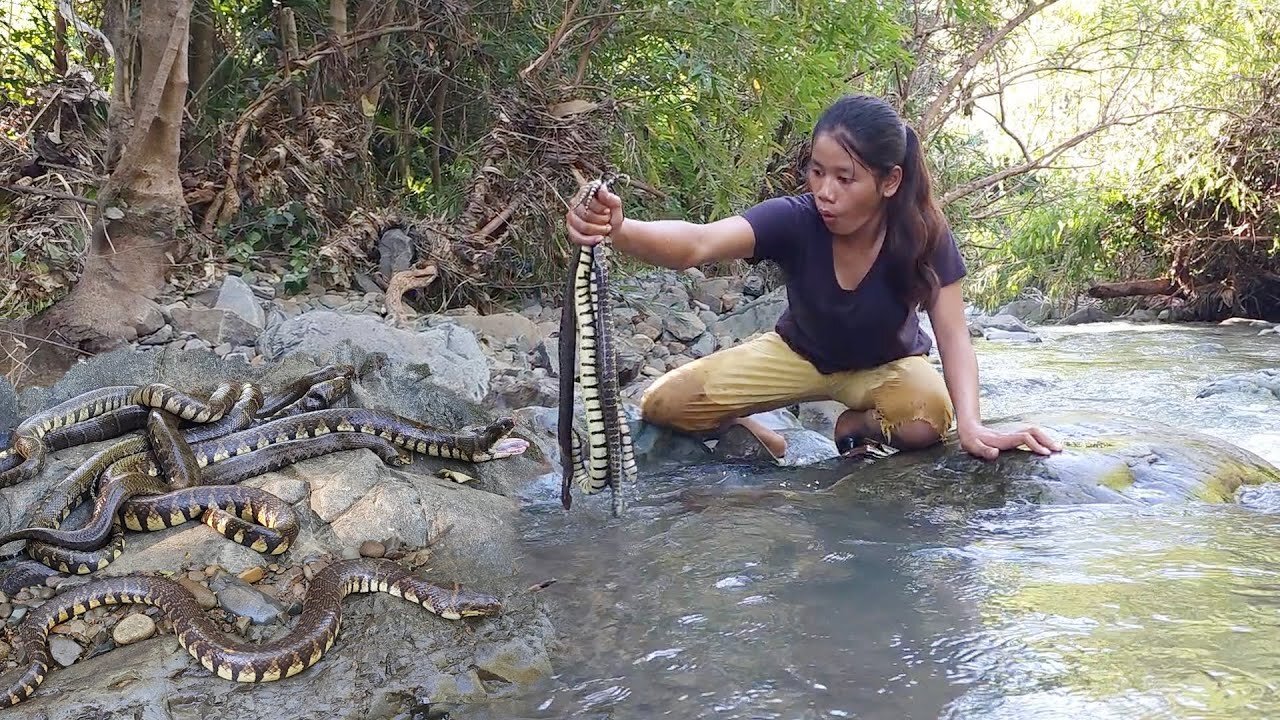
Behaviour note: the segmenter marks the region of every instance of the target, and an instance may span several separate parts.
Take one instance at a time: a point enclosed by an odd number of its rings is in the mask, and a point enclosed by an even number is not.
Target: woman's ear
[[[881,184],[880,190],[883,198],[891,198],[897,191],[901,183],[903,176],[903,168],[899,165],[895,165],[887,174]]]

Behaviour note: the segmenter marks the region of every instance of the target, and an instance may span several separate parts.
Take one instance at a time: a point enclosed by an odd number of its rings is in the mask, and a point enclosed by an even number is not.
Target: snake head
[[[455,588],[450,599],[449,608],[460,617],[474,617],[495,616],[502,612],[502,602],[493,595]]]

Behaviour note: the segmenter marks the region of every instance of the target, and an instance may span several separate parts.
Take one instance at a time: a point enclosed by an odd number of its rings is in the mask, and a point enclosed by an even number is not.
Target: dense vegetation
[[[1280,314],[1280,71],[1280,14],[1271,0],[1074,2],[767,0],[618,0],[612,3],[377,0],[238,4],[219,0],[145,0],[190,16],[184,60],[188,78],[179,169],[191,222],[181,228],[171,278],[196,285],[224,262],[276,270],[291,287],[352,284],[355,271],[376,274],[377,236],[392,224],[412,229],[421,255],[442,269],[430,301],[485,304],[511,293],[556,289],[563,250],[556,221],[576,179],[612,165],[631,176],[625,195],[635,216],[712,218],[796,186],[805,135],[820,108],[841,92],[864,91],[888,96],[923,133],[945,207],[972,261],[971,299],[989,308],[1030,290],[1072,305],[1093,282],[1170,277],[1155,303],[1189,303],[1205,316]],[[124,135],[111,118],[149,68],[138,53],[141,6],[93,1],[73,4],[86,29],[102,28],[113,47],[59,15],[55,0],[0,7],[0,158],[0,227],[0,307],[6,315],[30,315],[64,296],[80,274],[96,214],[120,211],[70,199],[95,200],[118,158]]]

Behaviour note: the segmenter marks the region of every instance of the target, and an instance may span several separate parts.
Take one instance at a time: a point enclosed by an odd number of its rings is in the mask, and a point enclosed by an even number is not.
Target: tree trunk
[[[183,108],[188,87],[187,45],[192,0],[142,0],[138,42],[142,65],[132,95],[132,124],[118,124],[120,157],[100,195],[98,215],[82,275],[68,296],[28,323],[27,335],[51,340],[35,343],[26,365],[49,373],[68,366],[76,351],[103,352],[136,340],[139,328],[155,325],[159,310],[152,300],[163,286],[173,258],[179,255],[177,236],[189,221],[178,170]]]
[[[190,36],[188,66],[189,80],[193,92],[191,106],[193,117],[200,119],[204,117],[207,101],[210,91],[209,83],[212,77],[215,48],[215,40],[214,11],[209,0],[194,0],[190,26]]]
[[[1086,291],[1089,296],[1102,299],[1138,296],[1165,295],[1173,292],[1174,288],[1171,280],[1167,278],[1153,278],[1094,284]]]

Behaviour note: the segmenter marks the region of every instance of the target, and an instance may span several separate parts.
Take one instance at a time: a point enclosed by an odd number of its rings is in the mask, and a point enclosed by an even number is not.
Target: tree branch
[[[924,113],[915,128],[917,134],[923,142],[936,125],[942,110],[949,102],[956,88],[962,81],[1006,36],[1033,16],[1050,5],[1055,4],[1059,0],[1042,0],[1026,7],[1021,13],[1009,20],[999,29],[988,37],[963,59],[960,66],[952,75],[937,94]]]
[[[940,200],[940,205],[944,207],[960,199],[1012,177],[1045,167],[1057,156],[1082,143],[1091,137],[1111,127],[1123,125],[1131,125],[1153,117],[1192,109],[1187,106],[1178,105],[1142,114],[1123,116],[1108,120],[1101,121],[1096,125],[1061,142],[1038,157],[1004,169],[982,178],[959,185],[944,194]]]

